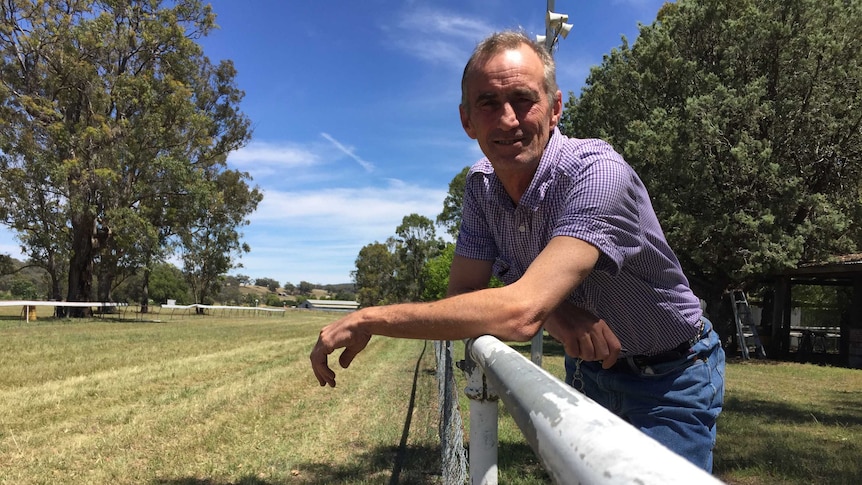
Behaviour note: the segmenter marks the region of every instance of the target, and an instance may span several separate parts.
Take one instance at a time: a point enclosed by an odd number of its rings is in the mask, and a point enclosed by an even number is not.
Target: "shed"
[[[771,330],[771,354],[780,357],[787,357],[790,351],[791,334],[792,292],[793,285],[839,286],[849,288],[852,296],[842,315],[840,326],[839,348],[837,364],[855,368],[862,368],[862,253],[835,257],[828,262],[799,265],[797,268],[777,274],[774,279],[774,295],[772,307]]]
[[[357,310],[359,307],[359,303],[355,301],[339,300],[330,300],[308,299],[296,307],[300,308],[316,310],[337,311],[348,312]]]

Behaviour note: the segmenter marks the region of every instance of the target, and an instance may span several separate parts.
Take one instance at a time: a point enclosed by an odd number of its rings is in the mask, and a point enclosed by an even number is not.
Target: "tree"
[[[9,255],[0,254],[0,277],[5,275],[10,274],[14,271],[14,267],[13,260]]]
[[[229,275],[224,277],[222,283],[220,291],[216,297],[216,301],[224,305],[240,305],[243,301],[243,296],[240,290],[240,279],[242,275],[235,276]]]
[[[191,299],[189,288],[181,270],[172,264],[168,263],[156,263],[148,273],[148,297],[155,302],[164,303],[169,299],[174,300],[179,304],[189,304]],[[114,290],[115,300],[131,303],[142,300],[141,292],[143,288],[140,280],[144,277],[143,274],[137,274],[130,277]]]
[[[436,218],[437,224],[445,228],[447,233],[456,239],[460,228],[462,213],[462,206],[465,189],[467,175],[470,168],[469,166],[461,170],[453,179],[449,185],[448,191],[443,203],[443,210]]]
[[[192,225],[179,231],[182,248],[183,271],[197,303],[210,304],[212,295],[218,294],[222,278],[229,270],[238,267],[233,258],[251,250],[248,245],[241,242],[242,235],[238,230],[249,223],[246,217],[255,210],[263,195],[256,189],[250,189],[245,182],[246,174],[232,170],[227,170],[215,173],[209,185],[197,195],[199,212]]]
[[[369,306],[422,300],[424,290],[424,277],[423,270],[427,262],[438,255],[445,245],[436,235],[433,221],[419,214],[411,214],[402,218],[402,222],[396,229],[396,236],[388,238],[385,244],[376,242],[362,248],[356,260],[356,269],[351,274],[354,280],[357,301],[363,306]]]
[[[298,288],[301,295],[306,295],[306,296],[310,295],[315,286],[311,283],[306,281],[300,281]]]
[[[396,242],[391,237],[386,243],[374,242],[361,248],[355,262],[355,270],[350,273],[357,289],[356,298],[362,307],[382,305],[395,302],[392,295],[396,265],[395,257],[391,249]]]
[[[453,260],[455,244],[450,242],[436,257],[430,259],[423,268],[422,277],[424,284],[422,297],[422,301],[434,301],[445,298],[448,292],[449,271]]]
[[[641,27],[637,42],[630,48],[626,42],[606,56],[601,66],[593,70],[580,97],[569,98],[560,127],[573,136],[603,138],[611,142],[637,171],[647,185],[670,244],[678,254],[695,287],[712,303],[718,301],[722,291],[803,262],[858,251],[862,245],[862,70],[862,2],[839,0],[682,0],[664,5],[653,25]]]
[[[0,191],[1,221],[19,233],[30,257],[53,275],[67,274],[67,300],[76,301],[93,298],[93,274],[99,274],[99,299],[109,299],[114,277],[166,258],[166,241],[200,214],[203,200],[196,197],[222,172],[227,154],[248,141],[250,122],[237,110],[243,93],[234,86],[235,69],[228,60],[213,66],[195,41],[213,28],[215,15],[198,0],[131,0],[119,2],[100,0],[48,0],[41,2],[4,2],[0,7]]]
[[[424,290],[424,281],[422,275],[422,271],[427,261],[436,256],[444,245],[442,241],[436,237],[434,222],[428,218],[415,213],[404,217],[401,224],[396,228],[396,242],[395,253],[397,264],[395,279],[395,295],[399,301],[420,301]]]
[[[281,286],[277,280],[270,278],[257,278],[255,281],[255,285],[264,287],[268,288],[270,292],[274,292]]]

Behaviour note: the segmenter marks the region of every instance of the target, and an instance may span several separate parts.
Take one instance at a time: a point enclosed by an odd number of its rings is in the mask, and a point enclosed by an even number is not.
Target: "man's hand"
[[[600,319],[589,312],[573,305],[568,302],[563,302],[545,322],[545,328],[551,336],[562,343],[567,355],[587,361],[602,361],[602,368],[607,369],[613,366],[616,362],[622,346],[616,336],[604,320]]]
[[[329,385],[332,387],[336,387],[335,372],[328,366],[328,355],[332,353],[339,348],[345,348],[338,360],[342,368],[347,368],[358,353],[364,349],[371,338],[371,334],[363,332],[353,323],[358,312],[350,315],[323,328],[315,345],[310,355],[311,364],[315,375],[321,386]]]

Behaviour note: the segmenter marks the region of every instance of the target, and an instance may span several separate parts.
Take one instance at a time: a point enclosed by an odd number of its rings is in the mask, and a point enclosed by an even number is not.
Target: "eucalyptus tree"
[[[355,269],[351,273],[357,291],[356,298],[362,307],[382,305],[396,302],[393,296],[394,290],[394,281],[397,264],[393,249],[396,243],[395,238],[389,238],[386,243],[374,242],[362,247],[359,252],[355,261]]]
[[[197,41],[215,26],[212,9],[198,0],[46,0],[42,1],[9,1],[0,3],[0,199],[2,222],[17,232],[29,256],[51,270],[50,258],[68,260],[67,300],[74,301],[92,298],[93,274],[99,273],[99,297],[108,299],[113,277],[165,258],[168,240],[201,214],[199,196],[224,171],[227,153],[244,145],[250,137],[250,121],[238,110],[243,94],[234,83],[235,71],[229,60],[214,65],[203,53]]]
[[[633,47],[625,41],[593,69],[580,96],[568,99],[560,127],[571,136],[604,138],[612,143],[636,169],[648,187],[669,240],[700,293],[714,301],[722,290],[751,282],[774,271],[862,249],[862,33],[862,2],[855,0],[682,0],[664,5],[652,25],[642,26]]]
[[[401,223],[396,229],[396,237],[395,256],[398,263],[395,276],[395,290],[397,301],[421,301],[424,290],[423,268],[428,261],[438,255],[444,246],[443,242],[437,237],[434,223],[430,218],[414,213],[403,218]]]
[[[468,165],[462,169],[449,183],[447,194],[443,203],[443,210],[437,215],[436,220],[437,224],[442,226],[451,237],[457,238],[460,226],[462,215],[462,206],[466,182],[466,178],[470,168]]]
[[[246,182],[248,175],[231,169],[212,173],[211,178],[196,194],[197,203],[192,205],[199,211],[186,228],[177,229],[182,245],[183,270],[196,302],[206,304],[212,304],[212,297],[220,291],[222,281],[228,271],[242,266],[234,260],[250,250],[249,246],[242,242],[241,228],[249,224],[247,216],[253,212],[262,198],[261,192],[256,188],[249,187]]]

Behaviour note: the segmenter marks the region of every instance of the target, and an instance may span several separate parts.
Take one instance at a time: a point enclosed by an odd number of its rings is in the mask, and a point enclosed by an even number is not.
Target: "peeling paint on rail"
[[[494,337],[484,336],[468,342],[467,354],[477,364],[473,372],[479,374],[479,380],[468,372],[468,381],[485,388],[473,390],[467,394],[472,399],[491,401],[499,396],[554,482],[560,484],[582,483],[597,484],[717,484],[721,482],[644,434],[612,413],[536,365]],[[471,417],[471,423],[496,427],[496,413],[493,420]],[[493,480],[470,483],[497,483]],[[471,457],[474,452],[471,442]],[[476,430],[479,435],[485,431]]]

